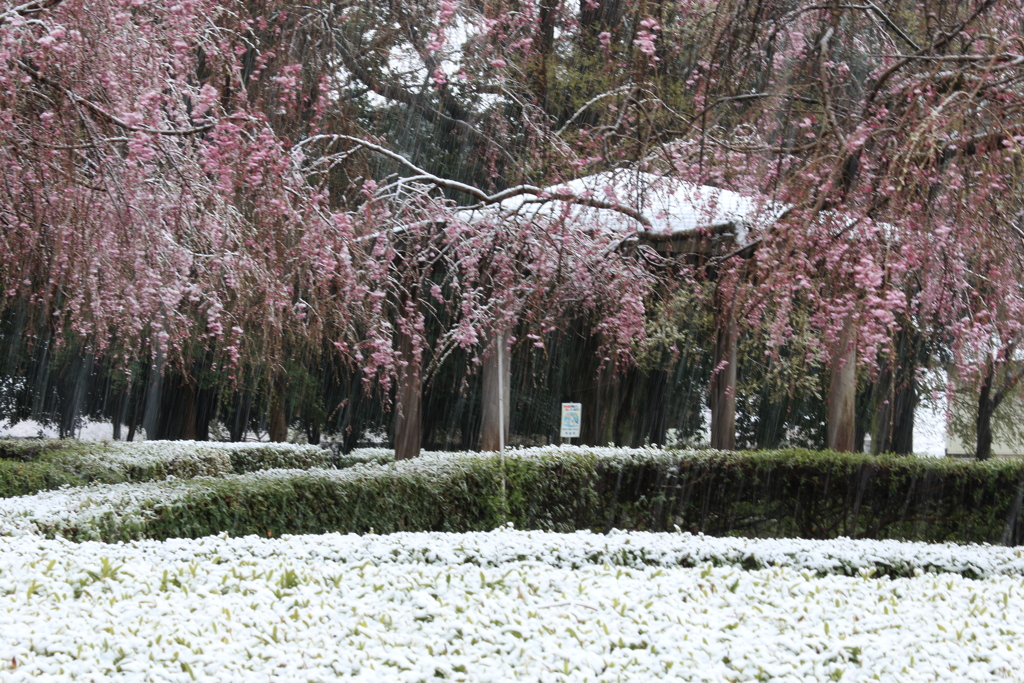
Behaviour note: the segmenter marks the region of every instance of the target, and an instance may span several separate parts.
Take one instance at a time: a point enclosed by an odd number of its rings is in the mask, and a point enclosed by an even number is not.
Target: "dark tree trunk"
[[[80,427],[92,376],[94,358],[90,353],[72,363],[64,378],[65,398],[61,408],[58,429],[60,438],[72,438],[76,436],[76,430]]]
[[[195,440],[202,441],[209,441],[209,429],[210,423],[216,415],[217,411],[218,394],[216,389],[198,389],[196,399],[195,428]]]
[[[163,382],[163,360],[162,355],[158,350],[156,357],[149,368],[146,390],[145,407],[141,424],[147,440],[156,440],[160,438],[160,425]]]
[[[917,390],[916,377],[918,364],[923,361],[924,346],[918,334],[910,327],[910,323],[905,320],[901,323],[903,328],[898,337],[895,359],[884,364],[876,387],[878,392],[877,405],[874,421],[872,452],[876,454],[888,452],[905,455],[913,453],[913,437],[914,415],[917,403]]]
[[[495,336],[483,361],[482,372],[482,416],[480,446],[480,451],[497,451],[502,444],[507,445],[509,435],[511,367],[507,343],[510,335],[509,331],[501,331]],[[497,344],[501,344],[501,367],[498,362]],[[501,415],[502,429],[499,431],[499,415]],[[499,404],[501,404],[501,411],[499,414]],[[502,387],[499,394],[499,383]]]
[[[309,422],[305,428],[305,432],[307,443],[316,445],[320,443],[321,439],[321,434],[320,427],[317,423]]]
[[[288,422],[286,410],[287,376],[282,370],[277,370],[272,385],[272,394],[268,418],[268,437],[273,442],[286,442],[288,435]]]
[[[422,396],[420,363],[414,358],[412,339],[406,334],[398,332],[400,358],[407,363],[398,370],[394,424],[394,443],[396,460],[416,458],[420,453],[422,438],[421,415],[421,400]]]
[[[738,331],[731,308],[719,302],[716,307],[718,319],[713,359],[713,373],[710,391],[711,424],[710,445],[713,449],[730,451],[735,449],[736,382],[737,378],[737,345]]]
[[[668,371],[657,369],[645,372],[636,367],[629,367],[619,376],[614,384],[615,393],[614,400],[609,402],[614,410],[614,419],[612,437],[616,446],[639,447],[646,444],[663,445],[665,440],[668,399]]]
[[[252,401],[252,395],[250,391],[244,389],[235,395],[235,407],[232,418],[229,424],[229,439],[233,442],[239,442],[244,440],[246,435],[249,421]]]
[[[827,418],[827,448],[838,451],[853,452],[855,443],[856,371],[856,334],[852,317],[848,317],[844,323],[843,329],[832,359]]]
[[[364,397],[361,371],[357,369],[345,379],[345,397],[336,409],[340,411],[337,423],[337,430],[342,436],[342,451],[346,454],[351,452],[357,445],[362,435],[362,404]]]
[[[1013,369],[1008,369],[1004,364],[1005,374],[997,389],[993,389],[996,377],[996,363],[990,358],[988,362],[979,397],[976,419],[977,439],[975,454],[980,461],[990,458],[993,440],[992,423],[992,418],[995,412],[1009,393],[1014,390],[1024,373],[1024,368],[1017,363]],[[1004,350],[1006,359],[1012,359],[1014,355],[1015,345],[1011,345]]]
[[[129,404],[131,403],[132,383],[130,382],[123,390],[119,391],[115,408],[112,412],[113,418],[113,440],[122,440],[122,427],[126,422],[130,420],[129,413]]]
[[[913,453],[914,416],[917,402],[916,374],[915,369],[911,369],[904,383],[897,389],[895,401],[892,432],[892,452],[901,455],[909,455]]]
[[[984,410],[979,406],[976,424],[977,430],[977,437],[975,453],[978,460],[988,460],[991,456],[991,452],[993,437],[991,426],[991,418],[993,410]]]
[[[987,371],[981,387],[976,418],[976,431],[977,435],[975,455],[978,460],[986,460],[991,457],[991,450],[993,438],[991,420],[997,404],[992,398],[992,384],[994,377],[993,363],[989,363]]]
[[[877,455],[887,452],[890,447],[890,437],[892,425],[892,370],[887,364],[880,372],[877,388],[878,392],[876,399],[877,406],[874,412],[871,449],[872,454]]]
[[[199,388],[193,378],[186,377],[176,372],[169,372],[162,376],[153,371],[150,375],[150,381],[145,390],[146,396],[143,423],[147,440],[209,440],[209,423],[216,412],[216,390]],[[138,418],[129,418],[129,441],[134,435],[134,428]]]
[[[537,104],[544,110],[548,112],[549,102],[549,88],[548,77],[554,46],[555,25],[559,3],[554,0],[541,0],[538,15],[538,33],[534,43],[536,50],[533,59],[533,88]]]
[[[125,438],[127,442],[132,442],[134,439],[138,423],[138,416],[140,400],[131,400],[131,406],[127,413],[127,422],[128,430]],[[128,397],[132,397],[130,393]]]
[[[196,441],[196,388],[191,380],[184,379],[180,386],[180,390],[182,397],[182,404],[180,426],[180,432],[174,436],[184,440]]]
[[[623,15],[626,3],[621,0],[597,0],[597,2],[584,1],[580,3],[579,16],[580,25],[589,38],[596,38],[601,31],[612,31],[618,28]]]
[[[667,418],[667,399],[666,392],[668,384],[668,372],[662,369],[655,369],[642,376],[647,389],[645,405],[641,407],[642,413],[641,417],[643,440],[654,445],[664,446],[665,442]]]

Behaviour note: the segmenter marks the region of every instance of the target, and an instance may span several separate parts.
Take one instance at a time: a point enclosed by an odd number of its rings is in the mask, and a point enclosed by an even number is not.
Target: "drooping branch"
[[[58,6],[64,0],[34,0],[14,7],[0,14],[0,24],[1,24],[17,16],[29,16],[50,10]]]
[[[525,195],[535,196],[545,200],[554,200],[618,212],[633,219],[648,228],[652,227],[650,219],[640,212],[617,203],[608,202],[567,192],[552,192],[536,186],[523,184],[490,194],[472,185],[441,177],[422,169],[400,154],[380,145],[357,137],[344,135],[320,135],[306,139],[296,145],[297,149],[309,143],[326,140],[344,140],[396,161],[415,173],[418,181],[429,183],[441,188],[465,193],[478,200],[480,207],[493,205],[514,197]]]
[[[43,75],[37,70],[19,60],[18,67],[38,82],[61,91],[71,100],[81,105],[109,123],[128,131],[167,136],[189,136],[205,132],[214,128],[217,123],[213,122],[186,129],[161,129],[130,124],[113,114],[94,102],[82,97],[51,79]]]

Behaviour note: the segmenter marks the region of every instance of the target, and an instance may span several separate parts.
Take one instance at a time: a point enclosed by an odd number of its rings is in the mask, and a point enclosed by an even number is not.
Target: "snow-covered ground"
[[[551,535],[502,530],[485,535],[401,534],[386,537],[300,536],[279,539],[219,538],[111,545],[0,537],[0,681],[129,680],[433,681],[641,681],[667,679],[722,681],[1015,680],[1024,663],[1024,588],[1019,575],[1000,575],[981,580],[931,573],[899,579],[817,573],[812,557],[831,543],[803,541],[812,552],[764,569],[746,571],[734,566],[625,566],[607,561],[606,544],[656,546],[660,543],[744,542],[677,535]]]
[[[32,437],[58,438],[58,430],[52,426],[45,426],[34,420],[24,420],[12,424],[0,421],[0,438],[7,437],[17,437],[21,438]],[[92,422],[86,421],[77,434],[77,438],[84,440],[108,440],[113,438],[113,425],[109,422]],[[145,440],[144,430],[137,430],[135,440]],[[122,426],[122,435],[127,433],[127,426]]]

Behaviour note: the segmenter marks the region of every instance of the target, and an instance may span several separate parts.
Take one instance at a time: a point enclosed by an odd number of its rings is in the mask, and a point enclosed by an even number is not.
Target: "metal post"
[[[498,390],[498,408],[499,444],[499,450],[503,458],[504,442],[504,402],[503,379],[504,370],[503,363],[503,348],[504,342],[503,335],[499,335],[497,342]]]
[[[504,447],[504,397],[503,378],[504,370],[503,359],[504,333],[498,333],[496,341],[497,350],[498,400],[499,451],[501,474],[501,495],[504,508],[502,512],[503,522],[507,521],[508,509],[506,486]]]

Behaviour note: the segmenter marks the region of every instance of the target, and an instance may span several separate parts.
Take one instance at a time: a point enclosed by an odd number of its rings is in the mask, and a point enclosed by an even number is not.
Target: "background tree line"
[[[6,415],[50,420],[68,435],[82,416],[103,417],[162,438],[207,438],[214,422],[236,439],[257,430],[279,440],[294,426],[314,441],[331,432],[350,445],[381,430],[415,445],[476,447],[484,423],[481,397],[495,343],[508,343],[513,410],[507,423],[521,439],[550,438],[558,401],[585,403],[584,442],[660,443],[670,427],[685,439],[697,434],[703,405],[711,397],[713,446],[800,444],[857,449],[868,432],[876,449],[908,452],[922,369],[943,366],[957,386],[973,388],[978,457],[988,456],[992,414],[1018,386],[1022,304],[1021,107],[1024,66],[1020,0],[870,3],[614,1],[312,3],[197,1],[177,4],[40,0],[3,9],[0,241]],[[785,216],[717,251],[660,252],[647,237],[655,217],[640,195],[617,196],[615,186],[579,196],[554,196],[543,189],[611,169],[651,172],[673,184],[720,187],[789,207]],[[504,207],[514,200],[587,208],[600,217],[584,226],[569,209],[552,209],[550,220],[466,220],[466,207]]]

